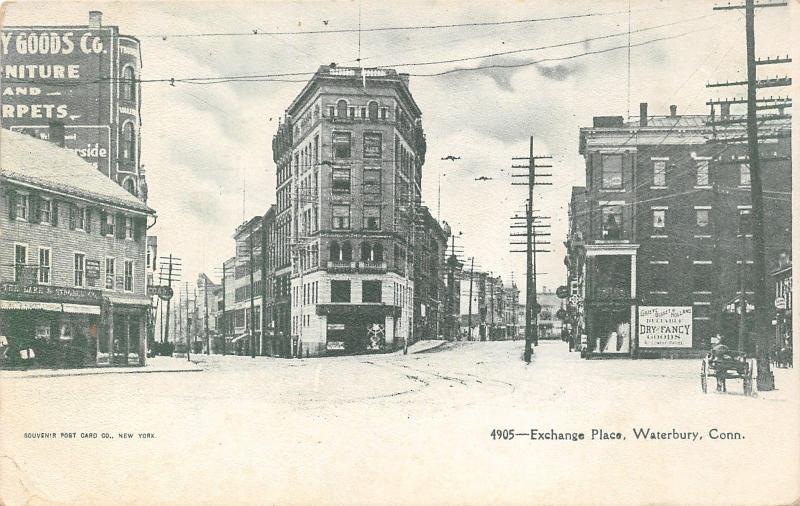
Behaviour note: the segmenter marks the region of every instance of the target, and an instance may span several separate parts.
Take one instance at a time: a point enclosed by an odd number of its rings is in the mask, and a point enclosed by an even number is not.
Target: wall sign
[[[693,331],[693,308],[689,306],[639,306],[638,311],[638,335],[640,348],[691,348]]]

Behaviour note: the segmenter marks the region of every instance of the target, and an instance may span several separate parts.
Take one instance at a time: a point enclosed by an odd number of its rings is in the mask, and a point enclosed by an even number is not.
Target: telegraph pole
[[[208,299],[207,295],[208,285],[208,278],[204,274],[204,320],[206,348],[206,355],[210,355],[210,344],[209,335],[208,320],[209,316],[208,311]]]
[[[171,289],[173,281],[178,281],[180,277],[181,265],[181,259],[170,254],[168,257],[160,257],[160,272],[159,277],[162,284],[165,277],[167,281],[167,286]],[[166,322],[163,321],[164,316],[162,312],[162,334],[163,338],[162,342],[169,342],[169,326],[171,297],[167,299],[166,314]],[[166,276],[164,276],[164,272],[166,269]]]
[[[746,103],[746,138],[732,138],[714,139],[715,142],[734,143],[745,141],[747,145],[750,179],[750,190],[752,210],[752,248],[754,272],[754,293],[757,373],[757,388],[761,391],[775,390],[774,376],[770,368],[769,352],[770,348],[772,305],[767,284],[764,230],[763,185],[759,144],[759,139],[786,137],[779,132],[775,134],[759,136],[759,122],[784,119],[789,117],[783,114],[783,108],[790,106],[791,98],[759,99],[757,93],[758,88],[791,86],[792,80],[787,77],[780,77],[758,80],[756,66],[787,63],[792,61],[789,57],[772,59],[755,59],[755,8],[786,7],[788,2],[776,2],[756,4],[754,0],[745,0],[744,5],[731,5],[714,7],[714,10],[726,10],[745,9],[746,52],[747,60],[747,80],[706,85],[710,87],[735,86],[746,86],[747,91],[746,100],[739,99],[709,102],[711,106],[715,104],[726,105],[733,103]],[[718,121],[713,122],[714,126],[741,123],[741,120],[724,118]],[[757,110],[778,109],[779,114],[770,116],[757,116]],[[747,310],[743,300],[742,318]]]
[[[525,185],[528,189],[525,217],[514,216],[511,220],[519,220],[524,219],[525,225],[512,224],[512,228],[526,228],[525,234],[511,234],[512,237],[525,236],[526,242],[511,242],[512,245],[526,245],[526,250],[514,250],[510,252],[525,252],[527,257],[526,268],[526,320],[524,361],[530,363],[533,352],[532,345],[538,345],[538,326],[535,321],[538,313],[538,305],[536,301],[535,267],[536,263],[535,256],[538,252],[543,253],[547,250],[537,250],[536,236],[546,236],[550,233],[537,233],[535,228],[545,228],[550,226],[543,224],[535,224],[534,220],[541,219],[533,216],[534,189],[535,185],[553,185],[549,182],[536,181],[536,177],[551,177],[553,174],[537,174],[536,168],[551,168],[553,165],[537,165],[537,160],[544,159],[551,159],[551,156],[535,156],[533,146],[533,136],[530,136],[529,153],[527,157],[515,157],[511,160],[524,160],[528,164],[520,165],[512,165],[512,168],[519,168],[526,169],[526,173],[518,174],[512,174],[512,177],[523,177],[528,180],[524,183],[512,183],[512,185]]]
[[[468,315],[468,340],[472,341],[472,310],[473,288],[474,262],[474,256],[471,259],[470,277],[469,292]]]
[[[191,331],[191,321],[189,313],[189,301],[188,282],[185,283],[186,305],[186,331],[187,355],[187,361],[190,361],[191,345],[190,335]]]

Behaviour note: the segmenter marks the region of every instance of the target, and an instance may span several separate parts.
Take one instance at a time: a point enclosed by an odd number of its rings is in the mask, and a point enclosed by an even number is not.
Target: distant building
[[[291,323],[287,326],[284,310],[277,310],[276,329],[287,342],[291,355],[319,355],[375,349],[391,349],[410,339],[414,307],[412,240],[415,244],[414,215],[419,203],[426,144],[421,124],[421,112],[409,90],[407,76],[390,69],[343,68],[333,65],[320,67],[286,111],[286,118],[273,139],[273,154],[277,169],[275,240],[276,256],[275,268],[276,308],[291,301]]]
[[[579,195],[573,195],[569,255],[570,280],[583,280],[582,320],[589,355],[674,355],[708,348],[710,337],[720,331],[728,345],[736,349],[739,329],[736,314],[752,305],[747,300],[753,297],[750,177],[746,145],[715,142],[715,137],[745,136],[743,125],[712,129],[705,115],[679,115],[673,106],[668,116],[648,116],[646,104],[642,104],[640,118],[626,123],[622,117],[595,117],[593,127],[581,128],[579,150],[586,160],[585,223],[577,219],[583,204]],[[761,145],[765,214],[766,255],[770,259],[790,246],[791,203],[785,189],[791,187],[791,160],[789,137],[764,140]],[[791,127],[789,121],[765,125],[763,132],[784,137]],[[744,316],[745,343],[751,343],[752,315]],[[737,119],[724,110],[722,120]]]
[[[155,211],[105,177],[75,153],[23,134],[2,130],[0,134],[0,197],[5,211],[0,214],[0,334],[0,353],[4,364],[15,365],[71,366],[120,364],[143,365],[146,359],[147,333],[151,300],[147,295],[147,246],[145,237],[148,219]]]
[[[213,349],[213,336],[217,334],[216,320],[215,315],[218,307],[217,294],[220,293],[221,286],[216,284],[204,273],[199,273],[196,282],[196,303],[194,308],[195,316],[195,320],[198,324],[193,335],[193,343],[200,343],[194,345],[198,352],[205,352],[211,345],[211,352],[217,353],[222,351]]]
[[[775,319],[776,333],[775,346],[777,350],[784,349],[793,350],[792,327],[792,304],[793,300],[792,293],[792,263],[790,251],[787,250],[779,254],[773,268],[771,275],[774,288],[776,307],[776,315]]]

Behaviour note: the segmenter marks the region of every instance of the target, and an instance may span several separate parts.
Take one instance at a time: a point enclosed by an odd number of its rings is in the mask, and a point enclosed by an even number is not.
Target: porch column
[[[124,348],[123,365],[129,365],[130,338],[130,333],[131,317],[128,313],[124,317],[124,326],[125,330],[124,341]]]
[[[139,365],[144,366],[146,361],[147,347],[147,332],[146,325],[148,320],[147,313],[148,310],[145,310],[144,314],[139,317]]]
[[[114,308],[113,303],[109,303],[109,307],[108,330],[108,345],[109,365],[113,365],[114,355],[114,329],[115,325],[114,320]]]

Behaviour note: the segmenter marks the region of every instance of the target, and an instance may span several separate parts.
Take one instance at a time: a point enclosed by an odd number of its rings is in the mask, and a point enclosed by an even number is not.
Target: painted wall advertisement
[[[113,31],[109,29],[88,30],[77,27],[66,28],[10,28],[0,31],[0,122],[3,127],[48,140],[52,122],[64,125],[64,145],[107,174],[109,168],[111,107],[113,81],[109,78],[112,66]]]
[[[638,311],[638,335],[640,348],[691,348],[692,344],[693,322],[693,308],[689,306],[639,306]]]

